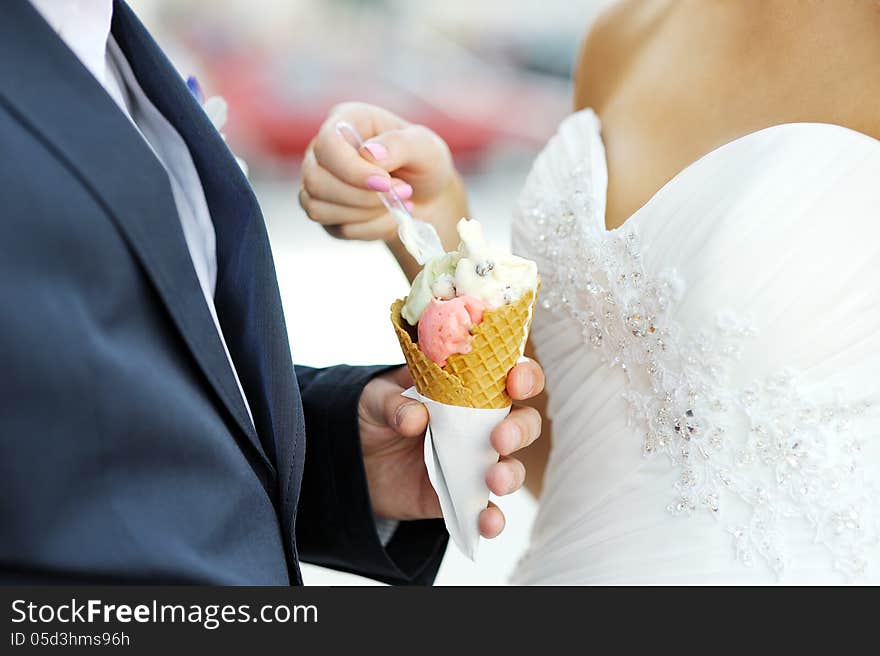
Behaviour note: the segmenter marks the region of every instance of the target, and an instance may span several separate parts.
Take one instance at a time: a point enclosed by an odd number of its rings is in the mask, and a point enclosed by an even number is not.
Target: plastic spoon
[[[433,226],[413,216],[409,211],[392,186],[390,192],[377,192],[384,205],[398,222],[398,234],[405,248],[420,265],[425,265],[428,260],[445,253],[438,234]],[[364,145],[364,141],[355,127],[346,121],[342,121],[336,124],[336,131],[359,151]]]

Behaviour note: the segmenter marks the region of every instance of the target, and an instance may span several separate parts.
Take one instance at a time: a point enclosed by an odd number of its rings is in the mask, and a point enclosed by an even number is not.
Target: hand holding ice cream
[[[361,400],[363,411],[359,418],[359,429],[373,511],[378,517],[400,519],[425,519],[442,517],[441,505],[425,472],[422,438],[428,425],[429,416],[425,406],[402,396],[401,392],[414,383],[405,366],[381,375],[370,382],[364,390]],[[484,472],[485,483],[495,496],[504,497],[519,490],[525,482],[525,468],[517,458],[517,452],[531,444],[541,434],[541,417],[534,408],[520,405],[491,432],[490,445],[501,457]],[[532,360],[517,365],[508,377],[507,388],[512,398],[523,401],[542,392],[544,376],[541,368]],[[479,533],[486,538],[494,538],[504,530],[505,518],[501,509],[493,503],[481,510],[478,520]]]

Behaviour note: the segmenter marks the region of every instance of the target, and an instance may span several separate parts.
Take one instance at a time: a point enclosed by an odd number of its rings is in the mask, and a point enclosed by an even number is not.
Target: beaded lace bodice
[[[598,118],[588,109],[567,119],[535,164],[520,201],[514,229],[514,252],[537,259],[543,282],[541,305],[536,314],[532,337],[547,375],[554,445],[532,544],[514,579],[520,582],[665,581],[861,580],[877,576],[880,527],[880,451],[876,407],[880,385],[871,371],[880,366],[880,231],[877,226],[880,198],[870,177],[880,175],[880,142],[835,125],[785,124],[757,132],[717,149],[680,173],[618,230],[604,229],[607,171]]]

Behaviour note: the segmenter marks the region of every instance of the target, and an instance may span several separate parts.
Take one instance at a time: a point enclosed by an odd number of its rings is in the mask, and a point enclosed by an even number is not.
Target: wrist
[[[464,183],[458,171],[454,170],[447,187],[439,198],[434,208],[427,215],[425,219],[435,225],[444,247],[448,251],[455,249],[458,244],[457,224],[461,218],[470,216]]]

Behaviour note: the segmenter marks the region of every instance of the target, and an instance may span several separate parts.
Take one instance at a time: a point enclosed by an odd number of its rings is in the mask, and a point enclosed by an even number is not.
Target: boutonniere
[[[214,127],[225,141],[226,137],[222,130],[227,121],[228,115],[228,105],[224,98],[220,96],[213,96],[206,99],[203,93],[200,85],[194,76],[189,76],[186,81],[187,86],[196,100],[202,107]],[[246,178],[248,175],[249,169],[247,164],[244,160],[232,153]]]

